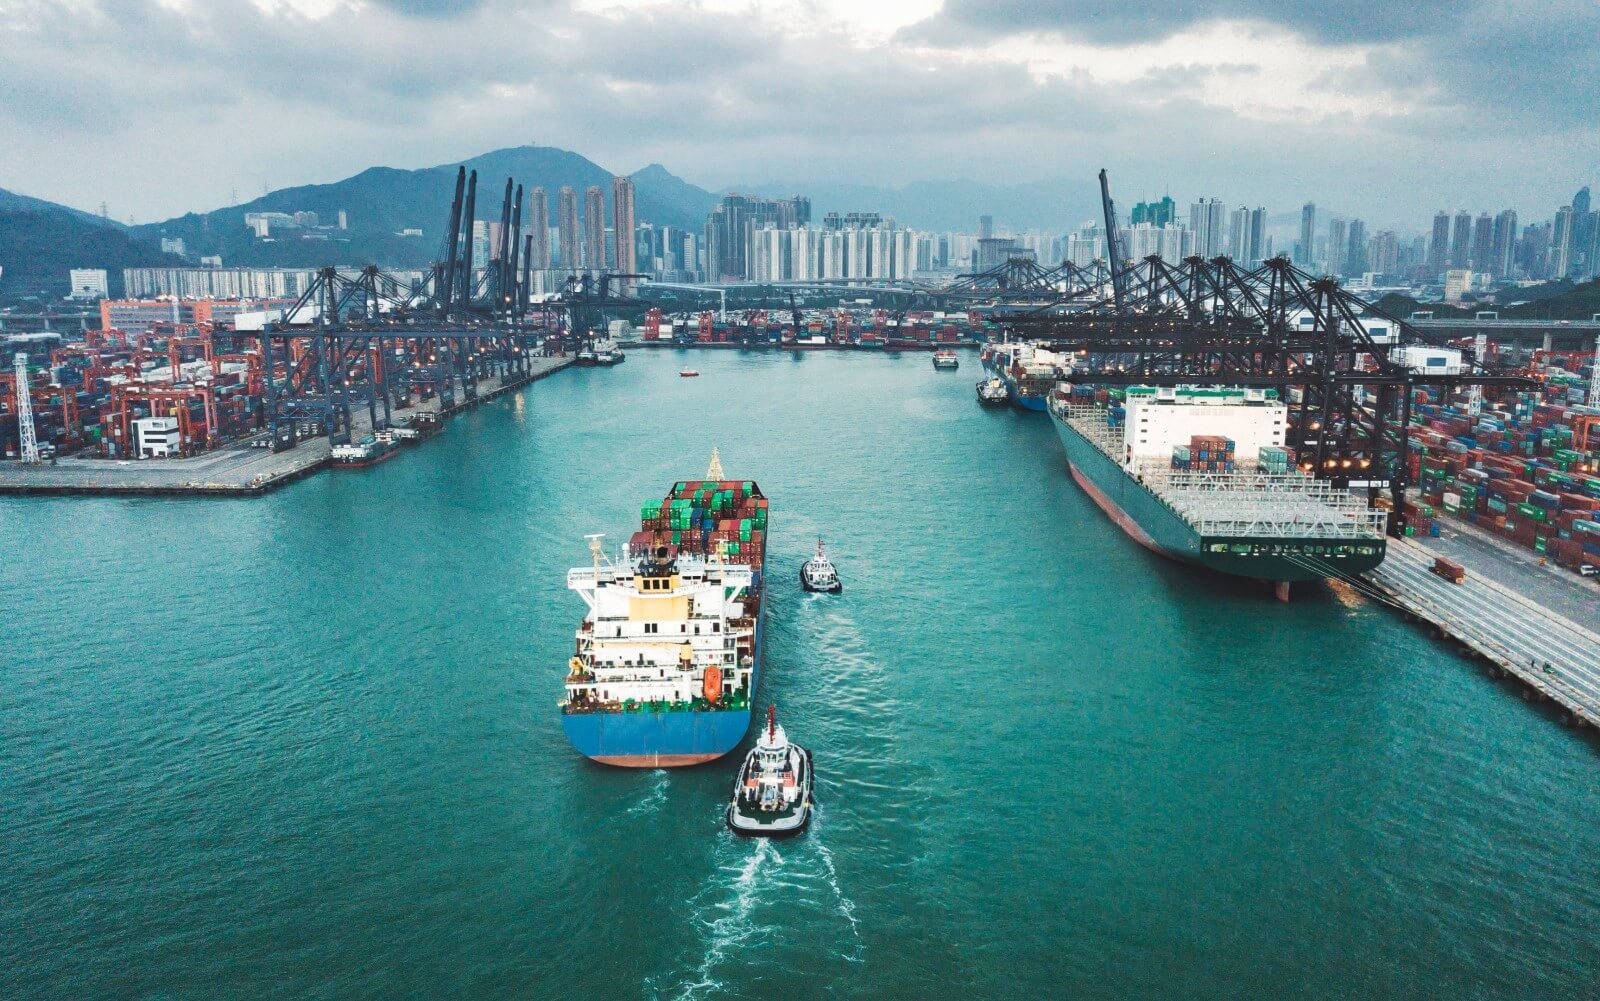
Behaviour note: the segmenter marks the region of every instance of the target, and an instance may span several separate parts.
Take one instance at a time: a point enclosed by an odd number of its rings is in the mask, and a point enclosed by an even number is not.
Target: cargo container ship
[[[567,587],[579,593],[589,609],[577,632],[560,705],[564,732],[575,749],[597,762],[624,767],[679,767],[714,760],[739,745],[748,728],[761,665],[767,501],[754,481],[724,480],[716,454],[706,480],[677,482],[663,501],[643,505],[641,527],[614,561],[605,556],[598,536],[591,536],[592,565],[569,570]]]
[[[1371,510],[1355,496],[1293,469],[1283,446],[1288,413],[1273,390],[1131,387],[1124,406],[1077,395],[1084,387],[1051,393],[1049,409],[1077,484],[1131,537],[1156,553],[1227,574],[1271,582],[1279,598],[1287,601],[1290,582],[1359,574],[1377,566],[1386,554],[1385,511]]]
[[[1026,342],[1001,342],[987,345],[980,356],[985,368],[1001,379],[1005,386],[1012,405],[1024,409],[1041,412],[1046,411],[1050,393],[1061,375],[1058,356]]]

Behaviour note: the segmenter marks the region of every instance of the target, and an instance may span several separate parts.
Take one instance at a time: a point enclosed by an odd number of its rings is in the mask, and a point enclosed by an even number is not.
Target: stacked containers
[[[1233,471],[1235,467],[1235,442],[1222,436],[1208,435],[1196,435],[1191,437],[1189,448],[1191,455],[1189,468],[1196,471],[1215,472]]]
[[[1280,474],[1288,474],[1291,462],[1291,455],[1287,449],[1277,446],[1262,446],[1259,451],[1259,464],[1265,472]]]

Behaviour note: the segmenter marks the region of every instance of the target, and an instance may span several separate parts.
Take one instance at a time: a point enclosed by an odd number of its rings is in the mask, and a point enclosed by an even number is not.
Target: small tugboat
[[[680,376],[685,378],[698,377],[700,373],[696,370],[690,369],[683,369],[678,373]]]
[[[809,592],[838,593],[842,592],[842,583],[832,563],[825,555],[822,541],[819,537],[815,556],[804,563],[801,569],[801,580],[804,589]]]
[[[734,833],[745,836],[782,837],[801,833],[808,824],[813,806],[814,778],[810,751],[788,741],[785,731],[776,724],[776,707],[769,706],[767,724],[741,768],[732,799],[726,811],[726,823]]]
[[[1006,406],[1009,402],[1009,392],[1003,380],[997,377],[993,377],[978,382],[976,388],[978,402],[984,407]]]
[[[959,358],[953,350],[942,349],[934,352],[932,359],[932,365],[937,370],[947,369],[952,370],[959,368]]]

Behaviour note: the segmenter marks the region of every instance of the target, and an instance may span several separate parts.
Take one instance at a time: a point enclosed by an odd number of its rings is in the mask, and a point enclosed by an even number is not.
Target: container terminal
[[[477,175],[460,169],[439,260],[421,281],[404,282],[376,268],[322,268],[295,301],[102,303],[102,327],[49,343],[27,344],[13,351],[0,381],[0,437],[8,461],[0,465],[0,493],[124,493],[249,495],[264,492],[325,467],[363,467],[395,457],[403,446],[437,433],[447,416],[563,369],[592,349],[607,310],[637,304],[622,293],[620,276],[588,276],[566,296],[534,301],[521,224],[522,190],[508,177],[501,203],[499,241],[487,261],[475,261],[470,221],[477,219]]]

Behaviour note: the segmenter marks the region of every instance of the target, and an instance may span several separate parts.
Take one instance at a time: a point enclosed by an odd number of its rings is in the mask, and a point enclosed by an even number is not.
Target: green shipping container
[[[1544,522],[1545,518],[1545,511],[1541,508],[1525,503],[1517,503],[1517,509],[1519,514],[1531,520]]]

